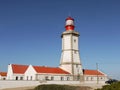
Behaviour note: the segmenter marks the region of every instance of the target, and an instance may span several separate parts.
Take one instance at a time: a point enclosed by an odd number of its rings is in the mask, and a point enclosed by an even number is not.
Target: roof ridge
[[[13,65],[19,65],[24,66],[28,66],[30,65],[20,64],[10,64]]]
[[[54,68],[58,68],[60,67],[56,67],[44,66],[39,66],[31,65],[34,67],[43,67]]]

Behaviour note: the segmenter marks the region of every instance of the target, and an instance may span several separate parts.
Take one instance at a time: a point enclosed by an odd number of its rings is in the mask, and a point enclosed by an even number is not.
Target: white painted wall
[[[32,66],[33,65],[29,65],[29,66],[24,75],[25,75],[24,81],[25,80],[36,80],[36,75],[37,73]]]
[[[60,63],[60,68],[61,68],[66,71],[67,71],[72,74],[72,69],[74,71],[74,75],[79,75],[77,74],[83,75],[82,66],[80,60],[79,50],[78,45],[78,39],[79,35],[78,34],[80,33],[73,31],[65,31],[64,33],[63,31],[62,38],[62,51]],[[72,68],[72,63],[74,63],[74,65]],[[75,34],[77,35],[74,35]]]
[[[53,81],[61,81],[61,76],[63,79],[62,81],[67,81],[72,80],[72,76],[67,74],[51,74],[53,73],[49,74],[47,73],[45,74],[41,73],[36,75],[37,80],[46,80],[46,76],[48,80]],[[53,80],[50,78],[53,77]],[[68,80],[68,78],[69,78],[69,79]]]
[[[18,80],[21,80],[21,76],[24,80],[24,74],[17,74],[13,73],[12,66],[10,63],[8,66],[7,78],[5,79],[10,80],[16,80],[16,77],[18,77]]]
[[[76,36],[72,36],[73,49],[78,50],[80,49],[78,49],[78,45],[79,41],[78,43],[78,37]]]
[[[7,76],[7,80],[13,80],[13,76],[12,65],[10,63],[8,66]]]
[[[63,35],[63,43],[62,41],[63,45],[63,50],[66,50],[71,49],[71,34],[66,34],[68,35]]]
[[[92,75],[84,75],[84,79],[85,81],[83,82],[90,83],[105,83],[106,80],[107,82],[107,79],[108,81],[107,76],[102,76],[98,75],[100,76]]]
[[[72,73],[72,65],[70,64],[62,64],[64,65],[60,65],[59,67],[64,70],[70,73],[71,75]]]
[[[74,75],[83,75],[82,66],[80,65],[74,65]]]
[[[62,54],[62,63],[68,62],[71,63],[71,61],[72,55],[70,54],[72,54],[70,50],[68,51],[63,51]]]
[[[6,80],[6,76],[1,76],[0,74],[0,80]]]
[[[79,51],[72,51],[73,55],[73,59],[75,63],[79,63],[80,65],[80,60]]]
[[[17,80],[24,80],[24,74],[13,74],[12,80],[16,80],[16,77],[18,77],[18,79]],[[23,79],[21,79],[21,78],[22,78]]]

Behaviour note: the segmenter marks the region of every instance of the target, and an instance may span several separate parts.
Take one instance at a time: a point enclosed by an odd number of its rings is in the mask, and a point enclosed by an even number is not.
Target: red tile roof
[[[36,71],[38,73],[47,73],[60,74],[71,74],[57,67],[51,67],[39,66],[33,66],[33,67]]]
[[[12,64],[12,67],[13,73],[20,74],[24,74],[28,67],[28,65],[22,65]]]
[[[0,72],[0,75],[3,76],[7,76],[7,72]]]
[[[71,74],[57,67],[52,67],[38,66],[33,66],[33,67],[37,73],[47,73],[60,74]],[[22,65],[12,64],[12,68],[14,75],[15,73],[18,74],[24,74],[27,69],[29,66],[27,65]]]
[[[84,69],[83,71],[84,75],[106,75],[101,72],[97,70],[90,70]]]

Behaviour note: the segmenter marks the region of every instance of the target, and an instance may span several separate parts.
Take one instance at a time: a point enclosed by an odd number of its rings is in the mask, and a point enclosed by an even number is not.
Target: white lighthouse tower
[[[62,53],[60,63],[60,68],[62,68],[62,69],[67,71],[73,75],[73,78],[74,80],[78,78],[76,77],[83,75],[82,67],[80,59],[78,42],[79,33],[74,30],[75,26],[74,25],[74,19],[72,17],[68,17],[67,19],[66,17],[66,21],[65,28],[66,30],[63,32],[61,36],[62,40]]]

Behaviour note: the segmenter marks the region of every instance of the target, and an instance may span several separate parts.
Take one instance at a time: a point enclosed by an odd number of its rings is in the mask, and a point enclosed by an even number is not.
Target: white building
[[[7,74],[7,72],[0,72],[0,80],[6,80]]]
[[[58,81],[63,80],[72,80],[72,76],[69,72],[65,71],[58,67],[50,67],[40,66],[24,65],[13,64],[9,64],[8,67],[7,80],[60,80]]]
[[[108,79],[106,74],[98,70],[93,70],[83,69],[84,77],[84,82],[87,83],[106,83],[104,82],[108,80]]]
[[[75,26],[74,25],[74,19],[70,17],[69,16],[66,20],[65,29],[67,29],[63,32],[61,36],[62,40],[62,52],[61,56],[60,65],[59,67],[52,67],[38,66],[26,65],[22,65],[12,64],[8,65],[8,69],[7,78],[9,80],[56,80],[54,81],[58,80],[60,81],[67,80],[65,81],[73,80],[77,80],[88,83],[95,83],[97,82],[102,83],[106,81],[107,79],[107,75],[102,72],[98,70],[92,70],[82,69],[82,66],[80,58],[79,45],[78,39],[79,39],[80,34],[74,30]]]

